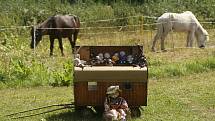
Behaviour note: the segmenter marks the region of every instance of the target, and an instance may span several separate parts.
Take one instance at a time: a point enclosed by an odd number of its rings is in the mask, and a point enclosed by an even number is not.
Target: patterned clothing
[[[126,113],[128,109],[128,105],[125,99],[121,97],[111,98],[112,97],[108,97],[105,99],[104,106],[105,110],[104,115],[105,118],[109,120],[125,120],[126,116]]]

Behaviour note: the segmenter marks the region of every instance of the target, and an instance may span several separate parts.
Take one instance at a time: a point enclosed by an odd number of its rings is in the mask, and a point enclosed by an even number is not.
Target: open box
[[[147,106],[147,94],[148,74],[148,70],[147,66],[142,67],[138,66],[134,66],[133,64],[127,63],[121,64],[123,63],[116,63],[111,66],[101,63],[94,65],[90,65],[93,58],[100,53],[110,53],[110,55],[114,55],[114,53],[124,51],[128,55],[136,56],[143,55],[142,46],[84,46],[82,47],[77,47],[78,53],[80,55],[80,59],[86,61],[87,66],[83,68],[78,67],[74,67],[74,92],[75,106],[80,109],[85,107],[90,106],[94,107],[96,111],[103,112],[103,106],[106,94],[105,94],[108,87],[112,85],[118,85],[122,91],[121,96],[125,98],[132,112],[138,116],[140,116],[140,109],[139,111],[140,106]]]

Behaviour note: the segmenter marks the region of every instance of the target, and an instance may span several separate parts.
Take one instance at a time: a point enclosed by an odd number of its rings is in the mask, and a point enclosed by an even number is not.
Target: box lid
[[[147,67],[139,68],[141,67],[123,66],[94,66],[92,67],[84,67],[83,69],[79,67],[75,67],[74,70],[74,81],[137,81],[147,81],[148,77],[148,74]]]

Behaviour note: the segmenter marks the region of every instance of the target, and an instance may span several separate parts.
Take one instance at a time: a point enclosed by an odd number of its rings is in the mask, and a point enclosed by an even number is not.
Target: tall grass
[[[72,76],[72,63],[71,48],[69,43],[67,40],[63,41],[66,57],[60,57],[60,52],[57,46],[54,49],[54,56],[50,58],[48,54],[49,50],[49,41],[46,35],[38,46],[35,51],[31,50],[29,46],[30,40],[29,32],[30,32],[29,28],[24,28],[22,29],[17,29],[5,31],[0,34],[3,40],[0,46],[0,53],[1,57],[0,62],[0,88],[13,87],[20,87],[41,86],[45,85],[58,86],[66,86],[71,85],[73,81]],[[149,32],[145,32],[141,33],[138,29],[138,31],[130,34],[126,32],[122,32],[114,36],[110,34],[102,34],[99,36],[92,36],[83,35],[79,36],[81,40],[76,44],[81,45],[134,45],[137,43],[142,43],[144,46],[144,51],[149,62],[149,73],[150,77],[154,78],[171,77],[181,76],[194,73],[200,73],[204,71],[209,71],[214,69],[214,65],[215,61],[214,56],[214,49],[205,48],[204,50],[200,49],[183,49],[179,50],[177,49],[171,50],[166,53],[153,53],[149,52],[149,48],[148,36]],[[175,40],[177,44],[182,45],[181,37]],[[138,37],[141,39],[134,39]]]
[[[34,53],[29,47],[30,39],[30,27],[23,27],[16,29],[6,28],[12,26],[33,25],[37,22],[40,22],[44,20],[48,17],[57,14],[74,14],[79,16],[82,21],[87,22],[81,25],[83,27],[93,27],[104,26],[108,27],[113,26],[130,25],[154,22],[154,19],[140,18],[142,17],[126,18],[126,17],[131,16],[142,15],[157,16],[166,11],[164,7],[167,3],[162,2],[161,4],[152,2],[142,5],[131,5],[122,1],[109,5],[100,3],[96,3],[92,1],[82,2],[80,1],[76,4],[71,4],[67,2],[62,3],[58,0],[9,0],[11,1],[0,0],[0,15],[1,19],[0,24],[0,81],[0,88],[10,87],[35,86],[49,85],[56,86],[69,85],[73,82],[72,75],[72,61],[71,54],[68,54],[68,57],[61,58],[56,46],[54,51],[57,56],[52,57],[48,57],[49,43],[46,36]],[[145,26],[136,28],[130,27],[107,29],[103,30],[96,28],[88,30],[81,30],[81,34],[79,36],[80,41],[77,43],[80,45],[134,45],[138,43],[143,43],[144,47],[149,50],[149,42],[154,34],[154,31],[143,32],[142,29],[150,29],[155,27],[153,26]],[[190,59],[189,62],[182,61],[178,62],[173,62],[175,61],[174,57],[171,58],[173,63],[169,63],[169,61],[163,59],[159,60],[153,55],[148,55],[149,58],[153,57],[153,60],[149,59],[149,67],[150,77],[156,77],[179,76],[194,73],[200,73],[203,71],[209,71],[214,68],[214,57],[197,60]],[[120,18],[125,16],[125,19],[114,20],[106,22],[94,22],[92,21],[107,19]],[[69,44],[64,41],[65,52],[71,52]],[[174,44],[183,45],[180,40],[184,38],[177,38]],[[178,9],[173,8],[175,7],[170,8],[172,4],[169,4],[167,8],[173,11],[181,11]],[[208,7],[208,3],[201,6],[204,8]],[[210,34],[213,38],[214,32],[211,31]],[[213,45],[214,41],[210,41]],[[213,14],[210,11],[210,16]],[[168,47],[172,45],[169,44]],[[210,8],[206,9],[210,10]]]
[[[215,15],[213,11],[213,6],[214,1],[208,0],[204,0],[204,2],[200,2],[198,3],[195,1],[190,2],[186,1],[182,2],[174,1],[168,1],[164,2],[160,1],[153,2],[146,2],[143,4],[130,4],[124,1],[117,1],[110,5],[105,4],[107,3],[102,4],[101,2],[95,2],[92,0],[83,1],[79,0],[76,4],[71,4],[65,1],[63,2],[57,0],[10,0],[10,1],[0,0],[0,16],[1,18],[0,25],[8,26],[13,25],[33,25],[35,21],[40,22],[52,15],[59,14],[74,14],[79,16],[81,20],[87,22],[95,20],[118,18],[138,15],[153,16],[157,17],[167,11],[170,12],[180,12],[188,10],[193,11],[198,18],[202,20],[203,19],[210,18],[211,21],[214,21],[214,17]],[[134,20],[134,19],[127,18],[127,19],[118,20],[107,23],[98,23],[101,25],[108,24],[109,26],[114,25],[125,25],[133,23],[139,21],[138,18]],[[156,22],[152,19],[145,18],[146,23]],[[214,27],[214,24],[212,24],[207,27]],[[88,25],[93,25],[96,23],[88,23]],[[180,3],[182,7],[177,7]]]
[[[66,86],[71,85],[73,80],[72,75],[73,71],[72,62],[71,58],[68,59],[64,58],[55,58],[57,57],[43,59],[40,57],[37,59],[31,58],[29,59],[25,58],[21,59],[20,57],[14,58],[14,57],[9,60],[9,61],[7,66],[3,67],[0,70],[0,88],[9,87],[18,87],[41,86],[45,85],[58,86]],[[199,59],[192,58],[190,59],[185,59],[181,61],[175,61],[169,62],[161,59],[159,60],[149,59],[149,77],[152,78],[178,77],[192,74],[197,73],[208,72],[215,69],[215,57],[211,55],[207,57]],[[67,61],[64,60],[66,59]]]
[[[5,67],[0,69],[0,88],[13,87],[27,87],[42,86],[46,85],[57,86],[68,86],[71,84],[72,80],[72,66],[71,61],[64,61],[64,62],[60,59],[55,63],[45,62],[45,63],[40,60],[32,59],[26,59],[16,58],[12,58],[9,61],[8,65],[5,65]]]
[[[196,59],[182,62],[169,64],[167,65],[164,64],[164,65],[159,64],[161,62],[158,62],[158,64],[160,66],[156,66],[157,64],[151,65],[149,68],[149,74],[151,78],[159,78],[168,77],[183,76],[192,74],[197,73],[208,72],[206,71],[214,70],[215,68],[215,57],[211,56],[212,57],[209,57],[201,59]]]

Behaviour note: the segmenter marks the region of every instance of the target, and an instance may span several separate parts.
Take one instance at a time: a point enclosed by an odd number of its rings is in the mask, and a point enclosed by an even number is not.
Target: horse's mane
[[[204,35],[208,35],[208,33],[203,27],[197,19],[193,13],[189,11],[190,13],[190,14],[197,25],[197,31],[201,31],[203,34]]]
[[[38,28],[49,28],[53,21],[55,16],[52,16],[50,17],[43,22],[38,24],[37,27]]]

